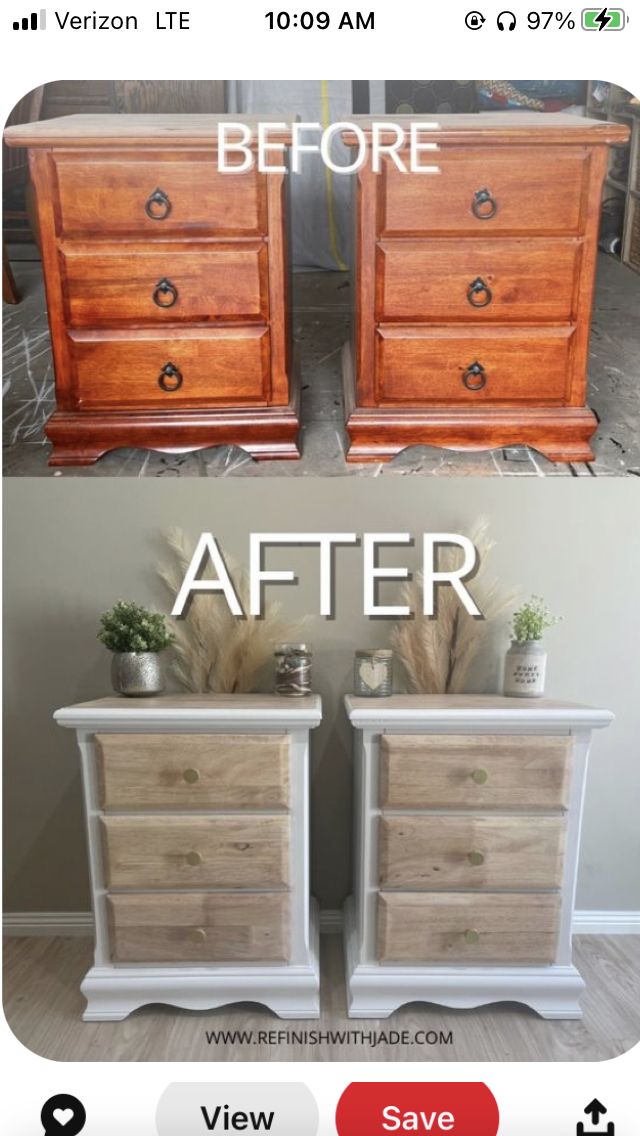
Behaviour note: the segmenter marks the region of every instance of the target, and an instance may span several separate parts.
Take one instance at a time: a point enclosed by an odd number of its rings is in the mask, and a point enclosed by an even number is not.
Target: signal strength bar
[[[30,16],[24,17],[20,20],[13,21],[13,30],[46,30],[46,9],[39,12],[32,12]]]

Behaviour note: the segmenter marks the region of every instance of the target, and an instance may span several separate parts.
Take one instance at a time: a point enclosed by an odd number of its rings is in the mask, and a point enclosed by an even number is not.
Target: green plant
[[[158,652],[164,649],[174,641],[175,637],[168,629],[165,623],[165,617],[159,613],[152,612],[133,602],[118,601],[112,609],[102,614],[100,622],[101,628],[97,637],[109,651],[121,653],[128,652]]]
[[[514,612],[512,619],[512,634],[516,642],[521,643],[541,640],[545,629],[560,623],[562,617],[558,617],[551,614],[541,597],[534,595]]]

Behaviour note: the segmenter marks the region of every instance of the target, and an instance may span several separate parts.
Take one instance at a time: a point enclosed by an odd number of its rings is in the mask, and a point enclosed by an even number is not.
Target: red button
[[[377,1083],[357,1082],[349,1085],[341,1096],[336,1112],[336,1126],[339,1136],[404,1136],[408,1133],[415,1133],[419,1136],[450,1134],[450,1136],[497,1136],[499,1124],[499,1111],[496,1101],[487,1085],[481,1082],[458,1083],[454,1082]]]

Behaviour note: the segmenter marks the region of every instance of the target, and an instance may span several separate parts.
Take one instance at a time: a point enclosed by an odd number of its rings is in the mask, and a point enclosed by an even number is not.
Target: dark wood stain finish
[[[500,112],[426,119],[437,126],[430,135],[438,150],[421,155],[421,161],[438,167],[436,173],[401,173],[389,157],[383,158],[380,174],[373,174],[370,157],[357,175],[354,342],[345,349],[343,367],[350,461],[387,460],[409,445],[426,444],[473,451],[526,443],[554,461],[589,461],[596,418],[587,406],[587,361],[602,187],[609,145],[627,140],[627,126],[562,115]],[[371,148],[372,119],[356,118]],[[354,134],[344,131],[345,142],[355,144]],[[408,163],[408,149],[399,156]]]
[[[284,176],[254,171],[223,173],[217,169],[217,125],[220,115],[78,115],[8,128],[6,143],[27,146],[37,199],[44,273],[56,379],[56,409],[45,430],[53,446],[50,465],[90,464],[109,450],[127,445],[176,453],[221,444],[237,444],[257,458],[298,459],[299,399],[290,339]],[[257,121],[245,117],[255,144]],[[289,128],[280,131],[279,141],[289,142]]]

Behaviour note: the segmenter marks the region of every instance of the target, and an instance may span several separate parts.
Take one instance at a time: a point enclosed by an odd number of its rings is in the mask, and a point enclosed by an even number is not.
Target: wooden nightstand
[[[594,457],[590,444],[597,420],[587,406],[587,361],[602,187],[610,144],[627,140],[629,127],[562,114],[497,112],[427,118],[434,128],[421,137],[437,147],[419,158],[438,172],[401,172],[387,155],[376,175],[371,163],[372,119],[355,117],[367,140],[368,158],[357,175],[355,336],[343,356],[350,461],[377,461],[391,458],[409,445],[425,444],[472,451],[526,443],[554,461],[587,461]],[[417,116],[386,116],[407,127]],[[344,131],[345,142],[355,144],[354,132]],[[398,153],[405,165],[410,158],[406,147]]]
[[[346,698],[346,708],[355,732],[355,874],[353,899],[347,903],[345,934],[350,1017],[384,1017],[408,1001],[423,1000],[463,1009],[501,1001],[525,1002],[545,1018],[579,1018],[583,981],[572,962],[572,926],[583,797],[591,730],[609,725],[611,712],[547,701],[526,702],[494,696],[403,696],[380,699]]]
[[[219,444],[237,444],[257,458],[298,458],[299,394],[293,371],[290,323],[284,174],[217,170],[217,128],[221,115],[143,115],[75,115],[7,128],[4,138],[9,145],[27,147],[36,195],[56,382],[56,409],[45,430],[53,445],[50,465],[89,465],[110,449],[134,446],[176,453]],[[251,127],[255,150],[257,119],[233,118]],[[271,139],[288,143],[291,132],[285,128]]]
[[[321,701],[316,695],[293,700],[264,695],[198,697],[176,695],[143,699],[109,698],[56,711],[56,722],[76,730],[81,753],[96,939],[95,960],[81,987],[88,1002],[84,1020],[120,1020],[142,1005],[157,1002],[193,1009],[207,1009],[238,1001],[263,1002],[283,1018],[312,1018],[319,1014],[318,929],[309,890],[309,731],[321,722]]]

